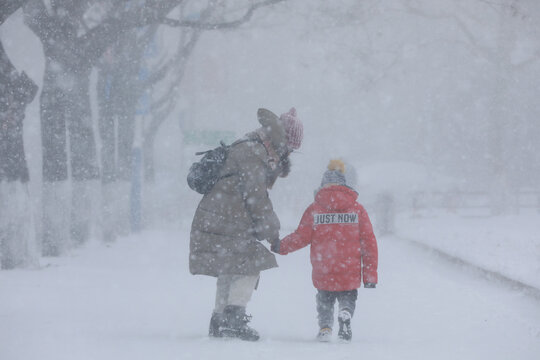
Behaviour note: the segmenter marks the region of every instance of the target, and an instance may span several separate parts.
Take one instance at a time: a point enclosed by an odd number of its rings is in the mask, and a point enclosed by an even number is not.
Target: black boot
[[[228,337],[237,338],[248,341],[256,341],[260,338],[258,332],[247,325],[247,323],[251,320],[251,316],[246,315],[245,308],[240,306],[229,305],[225,307],[223,315],[224,317],[224,324],[220,328],[220,332],[221,336]]]
[[[343,341],[350,341],[352,338],[351,320],[352,316],[350,312],[345,309],[341,311],[340,312],[338,316],[339,327],[338,338]]]
[[[224,323],[224,318],[223,314],[213,312],[210,322],[209,329],[209,336],[212,337],[222,337],[220,327],[222,327]]]

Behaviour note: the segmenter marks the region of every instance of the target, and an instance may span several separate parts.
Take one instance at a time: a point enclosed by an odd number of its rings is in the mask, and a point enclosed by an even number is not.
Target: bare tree
[[[237,9],[238,18],[230,20],[223,18],[223,1],[210,0],[205,3],[185,1],[179,4],[173,19],[170,15],[159,22],[177,29],[168,31],[177,33],[176,49],[170,54],[161,54],[151,63],[144,59],[147,47],[158,34],[154,25],[137,36],[126,34],[127,38],[133,40],[123,40],[110,46],[110,51],[116,56],[104,56],[104,63],[118,61],[118,69],[113,76],[105,75],[103,65],[99,71],[117,85],[110,96],[125,105],[115,106],[116,110],[123,109],[128,116],[117,116],[113,121],[107,120],[107,127],[112,130],[114,122],[118,130],[114,136],[106,131],[101,131],[102,142],[115,136],[117,142],[108,141],[107,148],[102,148],[103,176],[106,176],[106,164],[111,164],[112,160],[110,154],[116,154],[116,176],[103,181],[104,203],[104,239],[112,240],[118,231],[125,232],[127,227],[128,206],[137,207],[134,203],[130,204],[129,197],[136,199],[137,183],[129,183],[132,172],[138,170],[132,168],[131,150],[134,132],[140,133],[142,151],[133,157],[141,156],[143,179],[136,181],[145,181],[146,193],[151,193],[150,187],[154,180],[154,142],[159,129],[174,109],[180,96],[179,90],[190,57],[204,31],[233,29],[249,21],[256,9],[283,1],[279,0],[252,2],[243,2],[243,8]],[[143,99],[143,109],[139,109],[139,119],[144,117],[144,122],[135,126],[135,107],[137,100]],[[136,218],[140,216],[139,209],[132,209],[131,214]],[[98,97],[104,94],[103,87],[98,92]],[[102,109],[106,111],[107,105],[103,104]],[[128,186],[133,189],[130,196]],[[197,14],[193,21],[193,13]],[[196,4],[196,10],[191,9]],[[116,82],[115,78],[123,80]],[[181,20],[188,18],[192,20]]]
[[[156,71],[157,75],[147,82],[150,87],[160,81],[167,78],[166,90],[152,103],[152,118],[149,125],[144,129],[143,138],[143,147],[145,170],[145,178],[152,182],[154,177],[153,152],[154,140],[158,130],[165,120],[175,107],[179,94],[180,85],[184,76],[189,58],[192,54],[201,35],[206,31],[219,31],[235,29],[249,22],[258,9],[283,2],[286,0],[273,0],[251,1],[237,18],[231,19],[225,19],[220,11],[227,2],[222,0],[210,0],[205,8],[201,9],[197,20],[175,19],[168,17],[162,20],[163,24],[173,27],[184,28],[180,37],[175,55]],[[183,13],[179,13],[182,18]]]
[[[130,228],[129,217],[129,186],[132,179],[132,152],[134,140],[137,108],[137,104],[144,91],[147,74],[141,70],[148,44],[152,42],[156,34],[157,26],[153,25],[139,31],[131,31],[127,33],[116,43],[110,46],[100,61],[97,93],[99,105],[99,133],[101,138],[102,192],[102,232],[104,241],[113,241],[118,233],[127,234]]]
[[[32,0],[25,8],[25,21],[42,42],[46,59],[45,73],[41,98],[41,115],[43,158],[43,255],[59,255],[70,245],[70,238],[77,243],[85,242],[89,235],[90,202],[89,181],[100,178],[91,118],[89,81],[92,68],[110,44],[114,43],[128,31],[136,27],[156,22],[163,17],[178,4],[181,0],[149,1],[138,7],[138,2],[113,2],[107,3],[92,1],[50,1]],[[108,6],[108,11],[103,20],[93,27],[89,26],[84,17],[91,6],[97,4]],[[71,196],[68,187],[69,174],[73,180]]]
[[[117,175],[112,168],[117,167],[125,179],[127,172],[127,149],[131,141],[133,128],[129,119],[133,117],[134,101],[128,101],[121,106],[123,112],[120,127],[116,126],[107,113],[107,105],[102,106],[101,134],[105,155],[115,141],[111,132],[117,128],[123,131],[121,166],[111,165],[108,158],[102,158],[104,174],[100,174],[90,103],[90,73],[107,49],[117,48],[122,39],[127,40],[134,29],[160,24],[193,30],[188,40],[180,46],[177,55],[178,63],[168,62],[152,74],[146,85],[134,87],[132,97],[125,85],[119,97],[123,101],[137,99],[137,94],[146,91],[167,74],[174,72],[173,79],[180,81],[188,58],[202,31],[237,27],[249,20],[256,9],[283,1],[279,0],[250,1],[246,7],[246,12],[240,19],[212,24],[204,15],[197,21],[167,18],[172,9],[190,2],[186,0],[132,0],[119,2],[110,0],[31,0],[25,7],[25,22],[42,42],[46,59],[44,80],[40,103],[43,157],[43,227],[42,242],[44,255],[55,256],[64,252],[72,243],[84,243],[89,236],[91,211],[90,184],[104,175],[103,181],[108,182]],[[151,124],[145,132],[146,162],[151,173],[153,139],[162,119]],[[124,50],[127,72],[133,75],[144,47],[144,41],[139,48]],[[157,117],[164,119],[171,110],[177,93],[173,91],[154,106],[159,112]],[[220,1],[210,0],[202,8],[202,13],[210,14],[220,7]]]
[[[512,52],[516,45],[518,25],[525,24],[527,16],[519,1],[515,0],[491,1],[477,0],[476,4],[482,8],[485,16],[477,17],[475,13],[470,13],[462,4],[456,3],[453,10],[428,11],[420,6],[416,6],[407,1],[403,2],[405,9],[411,14],[429,19],[434,19],[450,21],[459,31],[460,39],[454,41],[457,45],[469,50],[475,57],[488,64],[491,82],[477,93],[475,99],[486,98],[488,109],[482,120],[484,124],[485,151],[479,153],[482,163],[482,168],[487,169],[487,177],[490,183],[485,185],[491,192],[491,209],[493,214],[499,214],[506,211],[508,207],[510,185],[509,179],[516,166],[509,160],[519,155],[519,149],[511,146],[513,134],[520,133],[514,128],[521,123],[516,117],[516,113],[511,109],[516,107],[511,101],[516,95],[516,79],[527,71],[531,66],[538,65],[538,56],[532,56],[524,61],[516,62],[512,60]],[[477,30],[491,28],[495,41],[491,42],[485,40]],[[526,119],[522,123],[537,122],[537,119]],[[464,124],[471,131],[469,122]]]
[[[23,133],[23,123],[26,107],[34,98],[37,92],[37,85],[23,72],[19,73],[12,64],[0,41],[0,268],[7,269],[24,266],[34,261],[36,254],[31,253],[36,244],[32,211],[27,186],[29,179],[29,174],[24,150]],[[23,5],[24,1],[13,1],[0,5],[0,25],[14,12]]]

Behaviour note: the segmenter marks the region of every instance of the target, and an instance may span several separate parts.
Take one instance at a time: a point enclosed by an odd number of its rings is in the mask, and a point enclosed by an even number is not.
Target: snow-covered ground
[[[483,216],[467,214],[462,211],[454,213],[433,210],[412,214],[404,213],[397,217],[397,227],[399,236],[417,241],[486,270],[491,271],[534,287],[540,290],[540,212],[530,209],[517,214],[500,216]]]
[[[443,359],[505,359],[535,360],[540,358],[540,308],[538,300],[501,283],[487,280],[473,271],[453,264],[398,237],[380,237],[380,283],[377,289],[361,289],[353,324],[353,341],[349,344],[316,342],[315,291],[311,283],[308,248],[278,259],[280,267],[263,273],[260,284],[247,311],[253,314],[252,325],[261,333],[262,339],[256,343],[208,339],[206,334],[214,299],[215,280],[209,277],[191,276],[188,271],[189,224],[158,232],[146,232],[121,239],[108,247],[95,241],[63,258],[43,259],[41,270],[0,271],[0,360],[173,359]],[[454,244],[467,241],[470,254],[480,257],[490,254],[473,246],[462,234],[476,228],[476,239],[492,242],[496,237],[487,235],[478,219],[471,221],[471,228],[462,224],[463,219],[418,219],[403,217],[399,219],[400,231],[408,236],[419,236],[418,240],[432,238],[427,229],[440,229],[441,243],[450,236]],[[495,227],[514,226],[523,237],[537,235],[533,232],[538,221],[530,223],[528,217],[519,217],[512,221],[489,221]],[[490,234],[502,234],[493,227]],[[295,225],[286,224],[285,232]]]

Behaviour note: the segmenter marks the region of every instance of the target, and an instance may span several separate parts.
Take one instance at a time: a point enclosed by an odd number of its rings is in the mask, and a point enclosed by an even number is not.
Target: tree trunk
[[[133,32],[125,35],[122,43],[109,49],[103,60],[98,76],[99,125],[101,144],[102,174],[102,225],[104,241],[114,241],[117,236],[129,233],[130,207],[129,185],[132,180],[132,149],[134,140],[136,108],[137,104],[139,65],[146,44],[137,44],[137,34]]]
[[[92,203],[88,194],[90,185],[89,181],[99,177],[91,114],[89,93],[90,69],[78,69],[78,71],[70,71],[69,66],[48,58],[46,65],[45,76],[41,100],[41,117],[43,160],[43,228],[44,256],[60,256],[71,244],[70,237],[77,244],[83,243],[89,238],[90,220],[88,216]],[[69,186],[70,171],[74,183],[71,189]],[[58,226],[66,227],[65,229],[55,228]]]
[[[497,42],[497,49],[495,59],[495,68],[497,76],[493,89],[491,110],[488,148],[491,172],[490,176],[491,180],[490,196],[491,200],[491,211],[492,215],[500,215],[506,212],[509,206],[509,196],[507,158],[507,145],[505,133],[505,124],[507,124],[511,115],[508,108],[508,88],[513,68],[512,62],[510,57],[512,48],[515,41],[515,31],[512,26],[512,17],[513,5],[501,11],[499,19],[499,32]]]
[[[11,182],[0,182],[0,204],[9,204],[9,206],[0,206],[0,265],[1,269],[11,269],[21,267],[38,266],[39,262],[39,257],[38,248],[36,240],[34,216],[32,211],[33,207],[29,196],[27,184],[17,181]]]
[[[116,180],[118,181],[102,184],[101,193],[102,193],[101,212],[101,217],[102,221],[101,225],[102,231],[102,239],[106,242],[112,242],[119,236],[127,236],[130,232],[130,211],[129,207],[130,201],[130,182],[122,180]]]
[[[154,144],[155,134],[147,134],[144,139],[142,151],[143,155],[143,171],[145,183],[153,183],[155,180],[155,176],[154,153]]]
[[[44,181],[42,188],[42,256],[59,256],[64,253],[70,247],[69,232],[69,216],[70,202],[69,198],[70,190],[70,185],[67,180],[62,181]]]
[[[9,60],[0,41],[0,268],[7,269],[26,266],[31,263],[37,263],[35,229],[31,203],[27,188],[29,176],[24,150],[23,133],[23,123],[26,107],[34,98],[38,88],[24,72],[19,74]]]

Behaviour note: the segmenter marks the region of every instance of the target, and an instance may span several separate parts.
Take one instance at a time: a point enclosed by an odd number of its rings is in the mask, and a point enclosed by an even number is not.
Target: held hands
[[[374,283],[365,283],[364,286],[364,288],[376,288],[376,284]]]
[[[270,249],[271,251],[277,254],[279,254],[280,248],[280,240],[278,239],[274,239],[276,240],[272,241]]]

